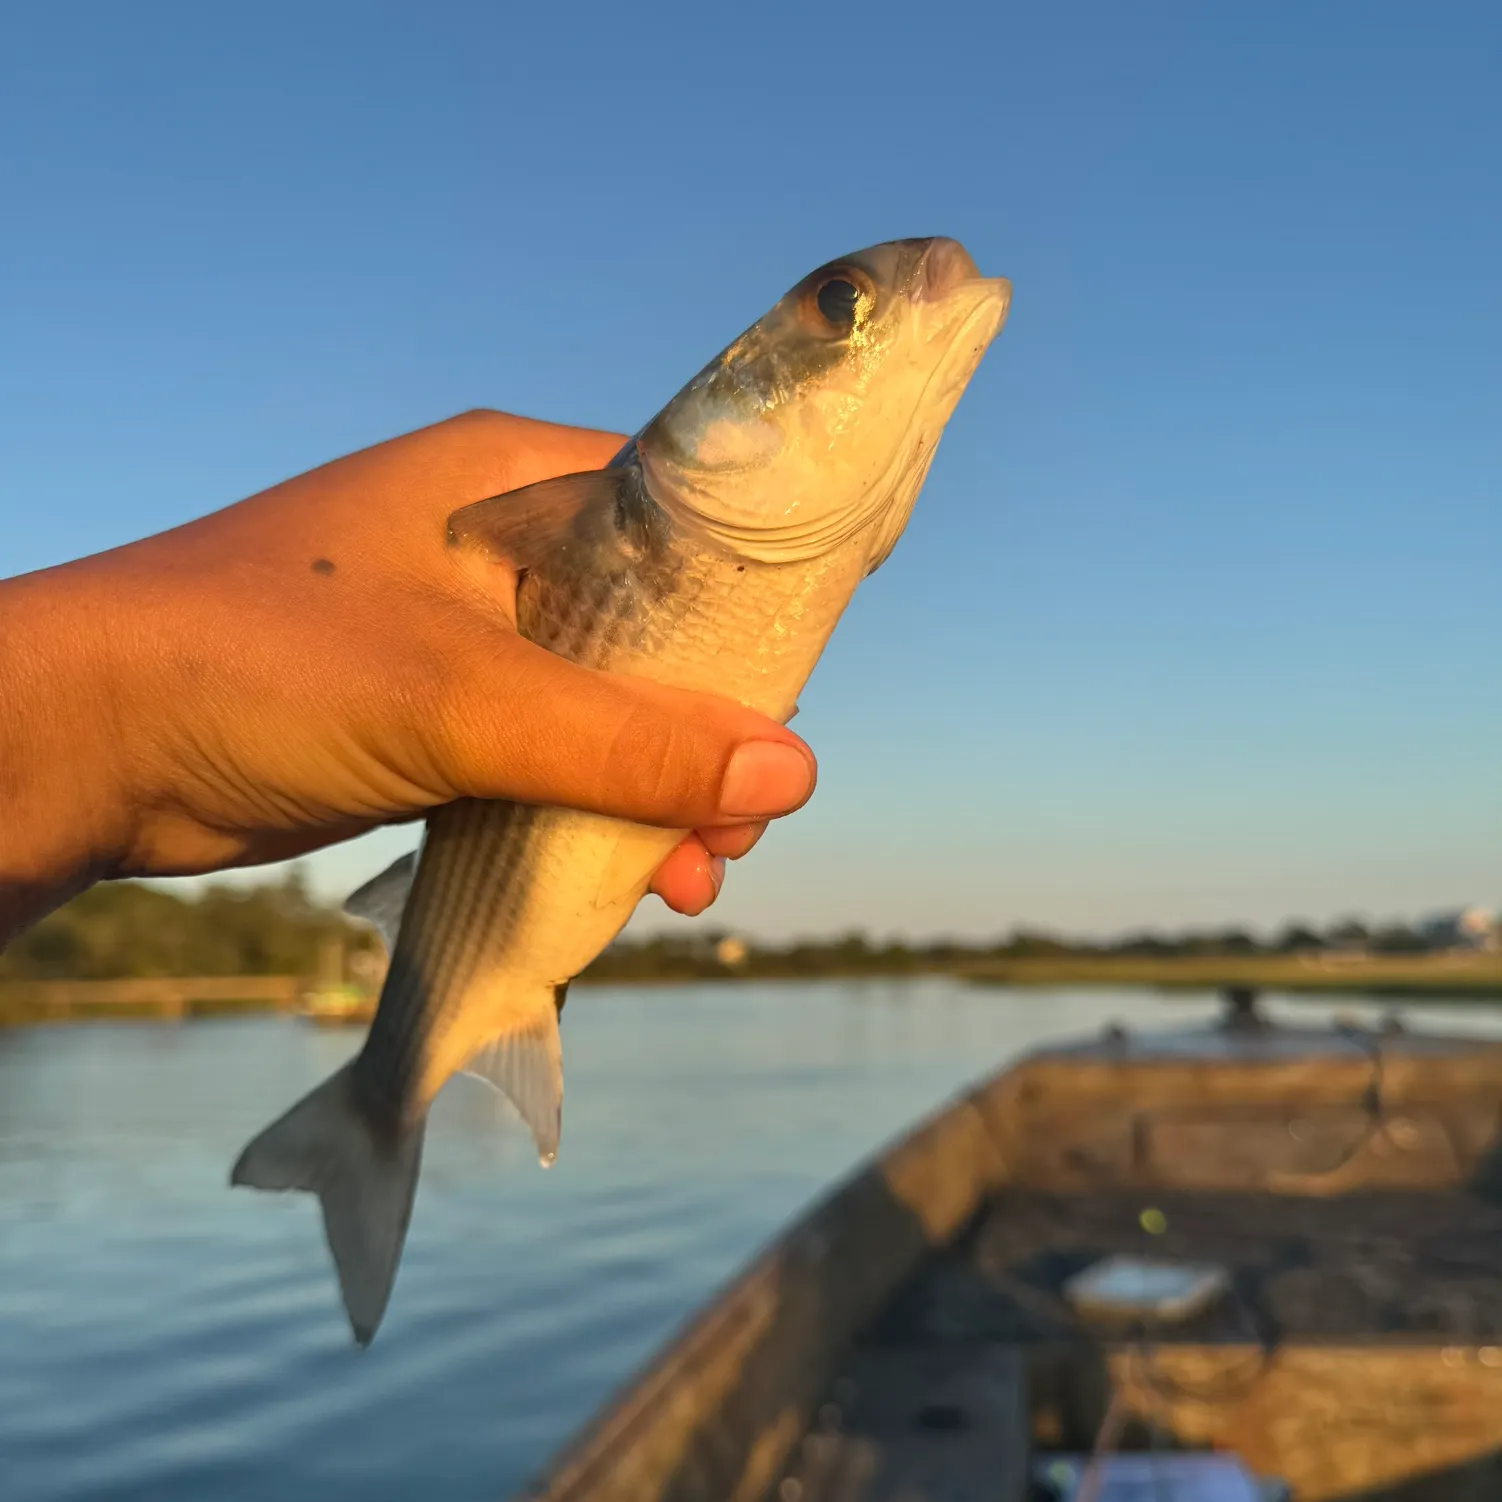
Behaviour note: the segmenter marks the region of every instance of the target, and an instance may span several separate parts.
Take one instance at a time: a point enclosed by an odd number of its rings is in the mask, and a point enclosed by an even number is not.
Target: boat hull
[[[1117,1445],[1236,1450],[1253,1470],[1286,1479],[1300,1499],[1390,1495],[1460,1498],[1471,1474],[1502,1490],[1502,1214],[1493,1186],[1502,1181],[1502,1047],[1483,1042],[1246,1027],[1135,1039],[1118,1036],[1031,1056],[950,1105],[873,1160],[777,1239],[622,1392],[522,1495],[534,1502],[657,1502],[984,1497],[1022,1499],[1035,1451],[1093,1448],[1114,1423]],[[1079,1314],[1063,1291],[1072,1273],[1117,1254],[1221,1265],[1232,1294],[1184,1325],[1114,1329]]]

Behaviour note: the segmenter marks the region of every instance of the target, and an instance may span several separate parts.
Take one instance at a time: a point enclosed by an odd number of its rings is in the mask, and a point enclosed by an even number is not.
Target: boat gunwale
[[[994,1092],[1009,1085],[1026,1060],[1018,1059],[953,1095],[865,1156],[774,1234],[770,1240],[686,1318],[591,1417],[531,1484],[516,1494],[517,1502],[563,1502],[591,1483],[593,1470],[619,1452],[636,1426],[652,1422],[654,1402],[674,1383],[682,1382],[717,1351],[737,1325],[761,1317],[758,1302],[776,1303],[782,1278],[802,1258],[819,1260],[831,1250],[823,1222],[843,1222],[845,1208],[871,1187],[890,1194],[893,1179],[903,1180],[904,1158],[923,1154],[966,1123],[992,1169],[973,1178],[963,1215],[954,1223],[934,1228],[952,1234],[968,1221],[1005,1177],[988,1114],[995,1109]],[[882,1296],[888,1296],[937,1243],[926,1236],[884,1281]]]

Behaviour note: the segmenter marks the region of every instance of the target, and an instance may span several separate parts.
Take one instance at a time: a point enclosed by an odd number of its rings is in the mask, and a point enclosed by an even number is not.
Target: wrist
[[[115,723],[119,674],[114,670],[110,613],[96,591],[86,603],[74,587],[72,566],[0,581],[0,948],[14,934],[95,881],[113,874],[128,843],[129,816]]]

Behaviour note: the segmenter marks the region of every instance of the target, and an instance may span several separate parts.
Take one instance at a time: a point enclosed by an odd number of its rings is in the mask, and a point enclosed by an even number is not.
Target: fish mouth
[[[912,300],[934,303],[943,302],[963,287],[976,292],[989,291],[1000,299],[1004,307],[1010,302],[1011,284],[1005,279],[983,277],[973,259],[959,242],[947,237],[933,237],[920,258],[910,286]]]

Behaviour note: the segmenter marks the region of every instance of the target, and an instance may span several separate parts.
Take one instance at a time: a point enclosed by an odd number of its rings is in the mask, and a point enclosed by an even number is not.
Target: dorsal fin
[[[352,893],[344,902],[344,911],[352,917],[371,924],[381,933],[389,953],[394,951],[401,920],[416,874],[419,852],[413,851],[400,857],[384,870]]]

